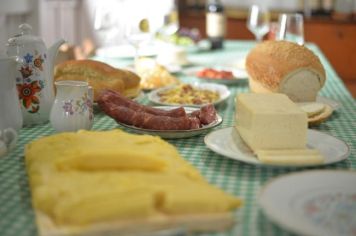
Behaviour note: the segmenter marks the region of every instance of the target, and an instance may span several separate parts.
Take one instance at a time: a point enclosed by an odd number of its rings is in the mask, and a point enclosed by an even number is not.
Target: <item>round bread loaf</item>
[[[129,97],[133,97],[137,96],[140,91],[140,77],[134,73],[129,71],[115,68],[107,64],[98,61],[90,60],[69,60],[71,61],[66,61],[56,66],[55,71],[54,77],[55,81],[62,80],[75,80],[86,81],[89,85],[93,87],[94,97],[95,102],[102,90],[109,89],[121,93],[125,96]]]
[[[260,93],[273,92],[286,94],[293,102],[306,102],[315,101],[317,94],[324,84],[326,79],[325,71],[318,57],[310,50],[306,46],[301,46],[295,43],[284,41],[264,41],[251,50],[246,59],[246,67],[249,77],[250,88],[252,92]]]

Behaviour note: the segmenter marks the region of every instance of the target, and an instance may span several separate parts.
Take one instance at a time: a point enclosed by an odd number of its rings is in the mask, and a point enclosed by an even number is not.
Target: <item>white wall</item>
[[[86,38],[92,38],[97,46],[118,44],[123,42],[123,33],[122,29],[125,22],[130,19],[135,15],[140,14],[152,17],[159,15],[158,13],[166,10],[173,4],[173,0],[73,0],[0,0],[0,50],[4,50],[7,39],[19,33],[18,26],[22,23],[28,23],[34,28],[33,33],[40,36],[48,46],[57,40],[63,38],[71,44],[79,44]],[[15,11],[12,9],[15,4],[22,7]]]
[[[88,3],[95,1],[93,0],[0,0],[0,50],[4,52],[7,39],[19,33],[18,26],[23,23],[29,23],[33,29],[33,34],[41,37],[47,46],[50,45],[60,38],[65,38],[69,43],[77,44],[81,42],[84,37],[93,37],[88,18],[87,7]]]
[[[0,3],[0,51],[5,51],[5,46],[8,39],[9,38],[19,33],[18,27],[21,23],[26,22],[32,25],[34,32],[38,32],[38,0],[1,0]]]

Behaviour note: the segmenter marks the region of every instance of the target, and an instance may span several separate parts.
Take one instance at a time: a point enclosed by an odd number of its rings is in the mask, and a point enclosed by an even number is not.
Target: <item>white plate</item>
[[[168,72],[172,73],[172,74],[181,72],[182,70],[182,66],[178,65],[174,65],[170,64],[172,65],[163,65],[166,69]],[[130,64],[126,66],[125,69],[129,70],[135,73],[136,73],[135,69],[133,64]]]
[[[228,127],[214,131],[205,136],[204,141],[208,148],[217,153],[232,159],[255,165],[260,165],[278,167],[298,167],[294,165],[268,165],[260,162],[248,146],[247,147],[234,127]],[[343,141],[332,136],[312,129],[308,129],[307,136],[307,147],[319,150],[325,158],[325,161],[322,165],[332,164],[346,159],[350,152],[348,145]],[[310,166],[318,166],[316,165],[307,165]]]
[[[144,91],[141,90],[140,93],[135,97],[131,99],[135,101],[138,102],[145,97],[145,95]]]
[[[260,193],[259,198],[259,203],[266,216],[282,227],[295,233],[305,235],[325,236],[332,235],[355,235],[356,219],[356,171],[328,170],[315,170],[313,171],[306,171],[285,175],[274,179],[266,184]]]
[[[317,102],[326,104],[330,106],[334,111],[340,108],[340,103],[332,99],[325,97],[321,96],[317,96],[316,101]]]
[[[164,65],[165,68],[171,73],[178,73],[182,71],[182,67],[181,65],[173,64],[167,64],[169,65]]]
[[[197,83],[191,85],[195,88],[213,91],[219,93],[220,97],[217,101],[213,102],[214,106],[222,102],[227,99],[230,95],[230,92],[228,88],[224,85],[215,84],[211,83]],[[168,89],[170,89],[178,85],[172,85],[174,86],[169,86],[161,88],[151,91],[148,95],[148,99],[152,102],[161,105],[171,106],[172,105],[186,106],[195,107],[201,107],[207,104],[196,105],[192,104],[173,104],[167,103],[160,101],[160,96],[159,98],[158,93],[162,92]]]
[[[143,134],[147,134],[159,136],[163,138],[172,139],[185,138],[194,136],[199,135],[217,126],[222,123],[222,118],[221,116],[217,114],[217,119],[213,122],[198,129],[184,130],[153,130],[135,127],[136,126],[129,125],[122,123],[118,123],[121,125],[128,128],[137,133]],[[188,107],[184,107],[185,111],[188,113],[190,113],[196,110],[199,110],[199,108]],[[155,108],[163,109],[167,110],[172,109],[177,107],[167,106],[155,106]]]
[[[234,59],[226,63],[225,64],[230,67],[235,68],[239,68],[237,69],[244,70],[247,74],[245,65],[246,61],[246,57],[247,55],[243,54],[245,55],[239,54],[241,55],[235,55],[240,59]]]
[[[193,76],[207,82],[223,84],[229,85],[230,84],[235,84],[245,80],[248,78],[246,71],[242,69],[223,66],[206,67],[200,66],[198,67],[193,67],[183,70],[183,74],[190,76]],[[207,68],[211,68],[216,70],[220,70],[231,71],[233,74],[234,78],[230,79],[215,79],[200,77],[196,76],[197,72]]]
[[[182,64],[178,65],[180,64],[163,64],[164,67],[171,73],[179,73],[183,71],[183,68],[192,66],[193,64],[192,62],[188,61],[186,63]]]
[[[135,49],[132,45],[126,44],[121,45],[107,47],[103,47],[96,50],[96,55],[101,57],[112,58],[133,58],[135,55]],[[139,56],[153,56],[158,54],[159,48],[157,45],[152,44],[148,44],[143,46],[142,46],[139,51]]]
[[[234,62],[234,66],[241,69],[245,70],[246,68],[245,69],[246,60],[246,56]]]

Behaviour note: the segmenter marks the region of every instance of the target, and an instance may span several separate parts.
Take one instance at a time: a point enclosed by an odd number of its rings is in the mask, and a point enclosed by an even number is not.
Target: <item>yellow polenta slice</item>
[[[35,207],[50,215],[59,224],[85,224],[113,220],[125,220],[140,217],[145,217],[154,216],[158,214],[175,215],[201,213],[215,213],[226,212],[237,207],[241,204],[240,200],[223,192],[207,183],[199,181],[193,181],[187,177],[178,174],[159,172],[120,172],[118,173],[83,173],[79,175],[72,173],[52,178],[47,185],[41,186],[34,190],[33,194]]]
[[[194,178],[201,178],[200,174],[188,163],[183,160],[177,151],[173,146],[157,137],[146,135],[139,135],[129,134],[119,130],[112,130],[114,131],[100,132],[81,131],[77,133],[63,133],[40,139],[30,144],[26,147],[26,156],[29,172],[41,169],[45,172],[50,169],[67,170],[71,169],[84,170],[113,170],[117,169],[128,170],[132,169],[149,170],[165,170],[174,169],[174,171],[183,173]],[[39,158],[41,161],[33,163],[31,162]]]
[[[183,159],[173,146],[157,137],[146,135],[137,135],[129,134],[119,130],[102,132],[82,131],[75,133],[64,133],[42,138],[27,145],[25,149],[26,163],[28,171],[32,193],[32,199],[35,209],[45,214],[58,226],[68,226],[89,225],[102,222],[106,222],[135,219],[147,219],[159,215],[170,216],[190,214],[223,213],[237,207],[242,203],[239,199],[222,191],[206,182],[195,168]]]

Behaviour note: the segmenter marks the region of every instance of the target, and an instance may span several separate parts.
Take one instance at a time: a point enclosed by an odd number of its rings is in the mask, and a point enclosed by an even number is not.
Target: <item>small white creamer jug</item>
[[[91,90],[90,90],[87,82],[79,81],[72,81],[69,80],[65,81],[56,81],[55,84],[57,93],[55,99],[54,103],[51,110],[50,117],[50,122],[53,128],[58,132],[76,131],[82,129],[90,130],[92,126],[93,122],[93,99]]]

